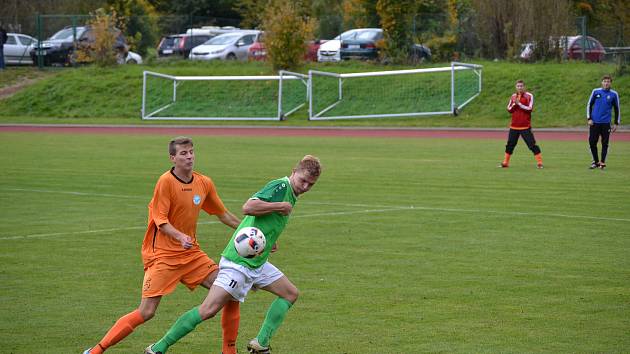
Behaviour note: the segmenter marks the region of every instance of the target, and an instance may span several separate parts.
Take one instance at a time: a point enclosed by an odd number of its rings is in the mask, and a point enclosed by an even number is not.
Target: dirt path
[[[44,77],[46,75],[41,75],[41,76],[29,78],[19,78],[19,81],[15,83],[5,87],[0,87],[0,100],[10,97],[24,88],[29,86],[35,83]]]

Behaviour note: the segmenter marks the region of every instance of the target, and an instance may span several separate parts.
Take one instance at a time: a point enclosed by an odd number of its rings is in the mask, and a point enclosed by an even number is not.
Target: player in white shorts
[[[248,351],[252,353],[264,354],[270,353],[269,340],[280,326],[290,308],[298,298],[298,289],[287,277],[267,260],[277,240],[287,223],[298,196],[310,190],[319,178],[321,166],[318,158],[307,154],[292,171],[290,176],[271,181],[243,205],[243,212],[245,216],[222,254],[219,273],[206,298],[201,305],[183,314],[159,341],[145,349],[145,354],[164,354],[170,346],[189,333],[201,322],[215,316],[228,301],[244,301],[249,290],[253,287],[268,291],[278,296],[272,303],[268,310],[264,321],[257,336],[248,343]],[[240,257],[234,246],[234,238],[243,227],[255,227],[261,230],[266,238],[266,248],[259,256],[252,258]]]
[[[283,277],[284,275],[279,269],[269,262],[264,263],[262,266],[253,269],[231,261],[223,257],[219,264],[220,270],[213,285],[222,287],[226,291],[237,301],[244,302],[246,296],[250,289],[261,289],[266,287]]]

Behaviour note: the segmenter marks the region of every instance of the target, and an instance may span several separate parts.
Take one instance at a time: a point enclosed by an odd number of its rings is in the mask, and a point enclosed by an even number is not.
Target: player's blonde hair
[[[169,142],[168,150],[169,148],[169,154],[172,156],[176,155],[177,152],[176,145],[188,145],[193,146],[193,142],[191,138],[183,136],[179,136],[174,138]]]
[[[300,162],[296,165],[295,170],[302,170],[307,172],[310,176],[315,177],[320,177],[322,167],[320,161],[317,157],[310,155],[305,155]]]

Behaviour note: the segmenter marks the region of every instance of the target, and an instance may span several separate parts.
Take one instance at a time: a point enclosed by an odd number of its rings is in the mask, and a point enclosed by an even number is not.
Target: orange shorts
[[[178,283],[186,285],[190,290],[194,290],[197,286],[207,279],[210,274],[218,270],[218,265],[203,252],[199,251],[183,260],[179,259],[160,258],[155,260],[150,266],[145,267],[145,271],[142,290],[142,298],[166,295],[174,291]]]

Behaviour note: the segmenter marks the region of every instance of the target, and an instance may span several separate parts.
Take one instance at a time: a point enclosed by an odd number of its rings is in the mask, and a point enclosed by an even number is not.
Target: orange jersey
[[[210,178],[201,174],[193,172],[193,178],[189,183],[185,183],[175,176],[172,169],[160,176],[154,190],[154,194],[148,206],[148,226],[142,246],[142,256],[145,267],[150,265],[157,258],[170,258],[169,263],[174,263],[186,262],[187,258],[193,255],[200,250],[196,235],[197,220],[201,209],[212,215],[220,215],[226,212],[226,208],[217,193],[215,186]],[[192,238],[193,247],[187,250],[183,248],[180,242],[161,232],[157,226],[168,223],[176,229]]]

